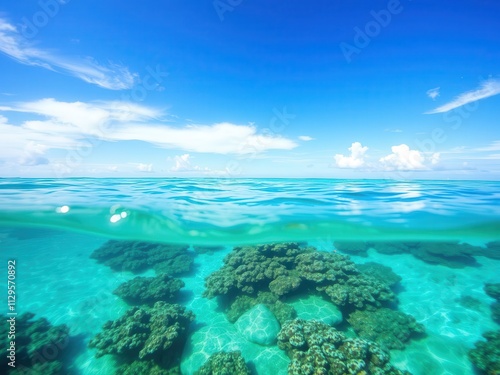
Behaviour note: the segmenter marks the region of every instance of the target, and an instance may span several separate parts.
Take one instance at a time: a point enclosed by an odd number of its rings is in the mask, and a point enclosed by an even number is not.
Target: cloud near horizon
[[[359,168],[364,166],[365,162],[364,157],[365,159],[365,154],[369,147],[363,147],[360,142],[353,142],[351,146],[347,149],[351,152],[350,156],[345,156],[342,154],[336,154],[334,158],[338,167],[343,168]]]
[[[38,101],[18,103],[14,105],[0,107],[0,112],[20,112],[32,114],[34,118],[17,125],[10,124],[5,116],[0,116],[0,159],[41,160],[49,149],[61,149],[92,148],[97,141],[115,142],[120,141],[142,141],[163,148],[184,150],[190,152],[249,155],[261,153],[270,150],[287,150],[295,148],[297,144],[291,140],[283,137],[260,134],[254,126],[223,123],[208,125],[188,125],[176,127],[162,123],[159,119],[165,115],[160,110],[126,102],[96,102],[92,103],[76,102],[61,102],[54,99],[43,99]]]
[[[46,69],[59,73],[70,75],[80,79],[88,83],[96,85],[106,89],[119,90],[129,89],[133,87],[137,76],[122,65],[110,63],[106,66],[98,63],[91,57],[81,58],[74,58],[59,56],[52,52],[34,47],[32,43],[22,37],[18,29],[4,18],[0,17],[0,52],[21,64],[40,67]]]
[[[461,94],[454,99],[454,100],[432,110],[424,113],[425,114],[430,114],[443,113],[473,102],[493,96],[500,94],[500,79],[495,79],[491,78],[483,82],[482,82],[479,88]]]

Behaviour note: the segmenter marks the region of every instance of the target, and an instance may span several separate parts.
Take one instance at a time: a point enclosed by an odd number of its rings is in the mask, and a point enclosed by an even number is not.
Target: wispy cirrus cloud
[[[433,100],[435,100],[440,94],[439,89],[440,91],[440,87],[435,87],[437,88],[430,89],[426,91],[427,96]]]
[[[500,94],[500,79],[494,79],[492,78],[485,81],[481,84],[479,88],[463,93],[458,96],[453,100],[443,105],[425,113],[425,114],[429,114],[444,113],[467,104],[496,95]]]
[[[54,52],[35,47],[31,42],[22,37],[18,29],[4,18],[0,17],[0,52],[20,63],[25,65],[36,66],[56,72],[73,76],[87,82],[107,89],[116,90],[130,89],[134,84],[137,75],[131,72],[125,67],[119,64],[108,63],[107,65],[100,64],[90,57],[82,58],[72,58],[59,55]]]

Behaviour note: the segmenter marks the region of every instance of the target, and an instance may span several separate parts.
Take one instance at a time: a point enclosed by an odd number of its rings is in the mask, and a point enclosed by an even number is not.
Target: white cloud
[[[130,89],[134,84],[137,75],[130,72],[126,67],[116,64],[111,63],[106,66],[100,64],[90,57],[83,59],[71,58],[60,56],[51,52],[34,47],[29,41],[22,37],[17,28],[4,19],[0,17],[0,52],[22,64],[41,67],[56,72],[70,75],[78,78],[88,83],[94,84],[107,89],[117,90]]]
[[[397,129],[387,128],[383,131],[390,132],[399,133],[403,131],[400,129],[395,128]]]
[[[443,113],[467,104],[473,102],[490,97],[495,95],[500,94],[500,79],[488,79],[481,84],[479,88],[474,90],[463,93],[450,102],[445,104],[430,111],[424,114],[428,114]]]
[[[191,158],[190,154],[182,154],[184,155],[175,156],[174,159],[175,164],[171,169],[171,171],[178,172],[202,171],[206,172],[210,171],[210,169],[205,167],[205,168],[199,167],[201,166],[193,165],[191,162]]]
[[[133,163],[137,171],[149,173],[153,172],[153,164],[139,163]]]
[[[439,93],[440,87],[435,87],[437,88],[430,89],[426,92],[427,96],[433,100],[435,100],[439,95],[440,97],[440,91]]]
[[[23,150],[33,152],[34,147],[41,151],[40,155],[51,149],[73,149],[78,147],[91,148],[99,141],[142,141],[164,148],[180,149],[190,152],[199,152],[223,154],[239,154],[244,155],[261,153],[270,150],[287,150],[295,148],[297,144],[291,140],[278,136],[259,134],[254,126],[223,123],[208,125],[190,125],[176,127],[165,124],[158,120],[163,117],[163,113],[153,108],[125,102],[96,102],[92,103],[76,102],[60,102],[53,99],[43,99],[38,101],[19,103],[9,106],[0,107],[0,112],[20,112],[34,116],[19,125],[10,125],[5,117],[0,117],[0,158],[20,158]],[[32,142],[31,148],[27,150],[29,142]]]
[[[431,164],[434,165],[438,164],[440,159],[440,153],[433,153],[430,158]]]
[[[363,147],[360,142],[354,142],[349,149],[351,156],[345,156],[341,154],[336,154],[334,158],[338,167],[343,168],[358,168],[363,166],[365,162],[364,155],[368,149],[368,147]]]
[[[309,141],[314,140],[314,138],[309,136],[305,136],[303,135],[298,137],[299,139],[300,140],[305,141]]]
[[[402,144],[397,146],[391,146],[392,154],[383,157],[379,160],[383,167],[387,170],[411,170],[424,169],[424,156],[417,150],[411,150],[406,144]]]

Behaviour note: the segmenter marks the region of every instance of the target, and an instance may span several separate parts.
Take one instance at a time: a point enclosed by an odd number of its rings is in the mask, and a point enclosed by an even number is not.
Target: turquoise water
[[[183,374],[193,374],[215,352],[239,350],[254,374],[286,374],[291,357],[275,343],[261,346],[244,335],[228,314],[228,299],[250,294],[237,288],[225,297],[207,298],[205,280],[224,265],[224,258],[235,253],[234,246],[297,241],[303,253],[308,245],[321,252],[346,256],[357,265],[375,262],[391,268],[402,279],[391,288],[396,300],[383,306],[410,315],[425,328],[425,334],[412,334],[399,349],[389,348],[392,365],[415,374],[473,374],[474,370],[467,353],[486,331],[497,331],[500,326],[492,319],[491,306],[495,300],[484,292],[484,283],[499,283],[500,248],[492,242],[500,240],[500,183],[485,181],[419,181],[292,179],[0,179],[0,232],[1,276],[7,302],[8,260],[16,260],[16,313],[32,312],[38,318],[46,318],[52,326],[67,325],[70,338],[62,343],[47,338],[43,357],[48,364],[58,360],[62,367],[52,373],[91,374],[113,374],[121,364],[112,353],[97,357],[97,349],[88,347],[89,342],[102,330],[106,321],[120,319],[134,303],[127,303],[112,291],[137,276],[152,277],[158,275],[161,255],[132,272],[124,266],[118,269],[91,254],[110,240],[121,241],[135,240],[164,243],[177,248],[192,262],[187,269],[172,276],[185,282],[180,292],[169,301],[185,307],[196,316],[182,334],[185,341],[176,343],[178,362],[171,362],[163,368],[178,366]],[[341,317],[334,327],[348,336],[356,336],[357,332],[348,320],[357,307],[336,305],[325,295],[303,281],[298,290],[279,296],[279,301],[294,307],[296,311],[312,311],[307,301],[317,298],[318,314],[333,308],[339,310]],[[399,251],[390,251],[381,244],[385,241],[404,243]],[[267,285],[257,282],[251,286],[267,292]],[[358,309],[373,313],[382,306]],[[142,367],[129,373],[150,373]],[[345,246],[346,241],[358,241],[356,246]],[[291,265],[290,274],[302,276]],[[200,246],[218,246],[202,252]],[[4,301],[1,311],[6,315],[8,306]],[[265,302],[274,315],[273,304]],[[170,270],[181,267],[177,262]],[[463,241],[471,247],[460,247]]]

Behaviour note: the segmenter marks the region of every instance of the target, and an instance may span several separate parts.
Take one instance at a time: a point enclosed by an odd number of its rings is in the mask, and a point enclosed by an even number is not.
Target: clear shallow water
[[[100,332],[105,321],[117,319],[130,307],[112,291],[137,275],[128,271],[115,271],[91,258],[91,253],[110,238],[173,242],[191,245],[187,251],[193,256],[192,270],[179,276],[186,283],[176,301],[195,313],[196,319],[191,325],[181,368],[184,374],[192,374],[206,359],[207,355],[220,350],[240,350],[257,374],[285,374],[289,359],[277,346],[264,347],[247,341],[228,320],[218,300],[203,298],[205,278],[220,268],[226,255],[231,253],[233,245],[260,243],[270,241],[307,241],[321,251],[342,253],[332,243],[337,240],[431,240],[464,241],[481,247],[473,256],[475,262],[460,266],[427,262],[424,257],[409,253],[385,254],[370,248],[364,253],[348,254],[356,264],[376,262],[392,268],[402,279],[397,289],[398,310],[411,315],[425,326],[427,337],[409,341],[403,350],[391,350],[392,364],[416,374],[474,374],[466,353],[486,330],[498,330],[498,326],[491,318],[490,306],[493,301],[483,290],[484,283],[499,283],[500,259],[481,254],[486,242],[500,240],[500,182],[429,181],[407,182],[381,181],[310,180],[181,180],[73,179],[61,180],[1,179],[0,184],[0,250],[2,265],[12,258],[17,260],[17,312],[35,312],[36,318],[45,316],[52,325],[66,324],[70,330],[73,345],[59,349],[58,356],[64,357],[74,374],[113,374],[116,367],[111,355],[95,358],[95,350],[86,348],[90,339]],[[196,254],[192,245],[217,244],[225,247],[211,253]],[[140,272],[141,276],[156,276],[152,268]],[[7,266],[1,269],[2,284],[7,278]],[[472,297],[474,303],[464,306],[463,297]],[[339,328],[349,332],[349,325],[345,323]],[[5,303],[1,311],[7,313]]]
[[[476,181],[422,181],[402,182],[386,180],[268,179],[20,179],[0,179],[0,223],[44,225],[107,235],[116,237],[185,243],[188,237],[190,243],[218,243],[235,244],[271,241],[308,240],[326,236],[348,239],[362,237],[366,239],[447,239],[482,238],[495,237],[500,231],[500,186],[498,182]]]

